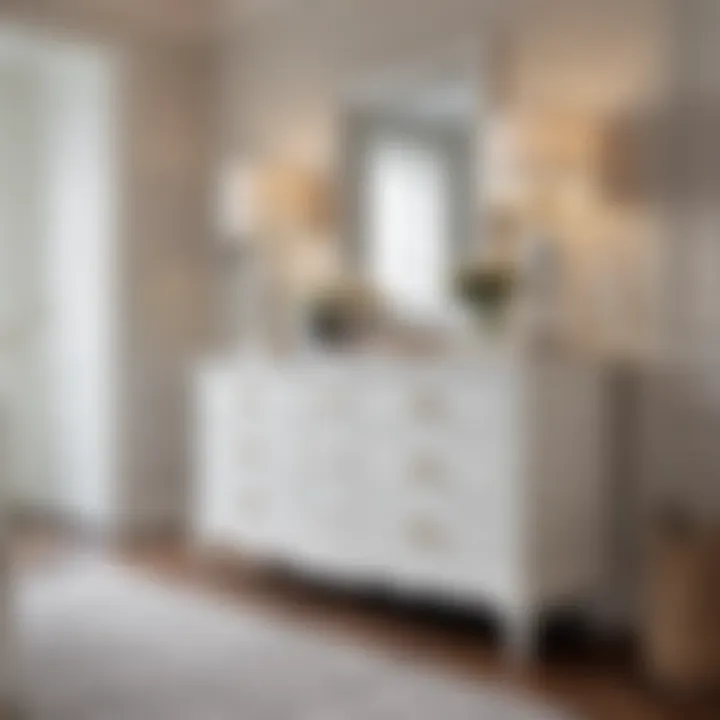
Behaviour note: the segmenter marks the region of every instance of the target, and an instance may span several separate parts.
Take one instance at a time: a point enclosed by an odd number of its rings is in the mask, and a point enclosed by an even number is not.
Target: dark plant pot
[[[492,269],[476,269],[463,272],[457,278],[456,289],[459,297],[472,312],[479,328],[483,330],[496,332],[502,328],[507,317],[507,312],[514,285],[514,279],[511,273]]]
[[[355,337],[355,331],[352,323],[342,312],[326,310],[322,311],[318,310],[311,316],[310,327],[312,337],[318,342],[324,346],[336,348],[345,346],[351,343]]]

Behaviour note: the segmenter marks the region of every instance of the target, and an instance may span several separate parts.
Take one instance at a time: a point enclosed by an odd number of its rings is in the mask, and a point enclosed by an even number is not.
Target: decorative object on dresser
[[[644,607],[644,652],[646,667],[655,683],[679,695],[695,695],[720,691],[720,526],[696,521],[691,514],[674,510],[663,515],[652,530]]]
[[[602,546],[603,408],[600,372],[595,367],[571,360],[530,358],[497,353],[483,359],[430,361],[349,355],[279,364],[258,359],[233,366],[207,368],[200,376],[197,399],[196,536],[200,545],[233,547],[260,558],[279,559],[309,573],[348,583],[386,586],[399,593],[418,593],[497,610],[507,626],[510,647],[520,656],[532,655],[538,614],[551,605],[594,601],[603,577]]]
[[[505,319],[508,308],[513,292],[515,281],[514,275],[509,268],[489,265],[479,265],[463,268],[458,272],[456,280],[456,291],[460,298],[472,311],[476,319],[485,327],[498,330]]]
[[[375,299],[370,291],[359,283],[347,280],[337,282],[318,289],[306,302],[306,314],[311,338],[325,347],[337,347],[355,344],[369,334],[371,327],[375,324],[374,319],[377,314]]]

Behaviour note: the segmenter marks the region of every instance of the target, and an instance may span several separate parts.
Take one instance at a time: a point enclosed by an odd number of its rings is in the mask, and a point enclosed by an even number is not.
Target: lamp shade
[[[315,233],[323,230],[327,227],[330,203],[326,186],[319,175],[306,167],[290,164],[276,164],[269,167],[264,175],[262,191],[263,219],[272,230],[281,234]]]
[[[226,169],[222,175],[219,196],[219,222],[223,236],[227,241],[235,243],[248,243],[260,233],[286,234],[315,232],[325,229],[329,220],[330,203],[326,187],[318,175],[305,168],[284,163],[265,164],[261,167],[247,162],[237,162]]]

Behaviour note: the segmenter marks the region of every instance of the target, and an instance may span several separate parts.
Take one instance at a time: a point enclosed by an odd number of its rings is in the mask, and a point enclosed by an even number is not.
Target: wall
[[[394,72],[422,73],[424,64],[435,70],[438,63],[452,63],[466,73],[475,74],[475,66],[481,64],[482,10],[480,4],[457,0],[441,3],[403,0],[333,3],[326,0],[314,0],[305,3],[285,4],[279,11],[261,14],[248,25],[240,23],[235,33],[226,38],[225,86],[229,92],[227,125],[233,129],[228,134],[229,148],[249,147],[311,161],[334,161],[338,111],[354,90]]]
[[[49,2],[3,3],[0,16],[24,27],[41,29],[43,34],[81,45],[89,43],[113,50],[119,61],[119,94],[115,112],[118,134],[118,207],[116,269],[118,276],[117,307],[118,334],[115,357],[117,406],[117,492],[114,513],[119,531],[135,532],[182,524],[187,513],[189,392],[193,363],[209,346],[212,334],[211,305],[211,264],[210,181],[214,155],[214,52],[207,39],[209,23],[176,22],[178,17],[152,2],[105,4],[57,1]]]
[[[672,14],[674,40],[667,95],[661,110],[667,134],[660,150],[661,196],[664,223],[662,237],[666,266],[664,304],[665,329],[664,344],[666,361],[648,376],[644,385],[644,485],[660,488],[665,501],[687,505],[694,513],[717,519],[720,515],[720,372],[720,181],[717,124],[720,113],[720,83],[716,69],[720,60],[720,6],[711,0],[688,0]]]
[[[134,45],[128,56],[125,104],[126,129],[125,160],[125,212],[123,218],[123,370],[125,399],[123,414],[124,479],[121,503],[129,525],[138,529],[182,523],[189,509],[191,392],[197,360],[212,348],[212,177],[214,154],[213,134],[215,110],[214,59],[206,50]]]
[[[13,57],[0,58],[0,219],[0,382],[3,470],[4,482],[13,482],[23,501],[29,503],[44,503],[50,495],[45,400],[46,389],[45,342],[46,338],[45,295],[41,261],[44,251],[41,235],[41,195],[39,185],[42,172],[42,129],[40,119],[40,95],[33,69]]]

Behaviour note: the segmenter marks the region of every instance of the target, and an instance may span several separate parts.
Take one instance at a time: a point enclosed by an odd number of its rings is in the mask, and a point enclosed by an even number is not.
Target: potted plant
[[[306,314],[310,336],[321,345],[328,347],[343,347],[354,344],[366,335],[373,318],[374,302],[367,290],[357,283],[344,281],[324,287],[313,294],[307,302]]]
[[[498,329],[505,319],[516,284],[515,274],[508,268],[500,266],[479,264],[462,268],[458,271],[455,281],[456,293],[463,303],[469,308],[480,325],[486,328]]]

